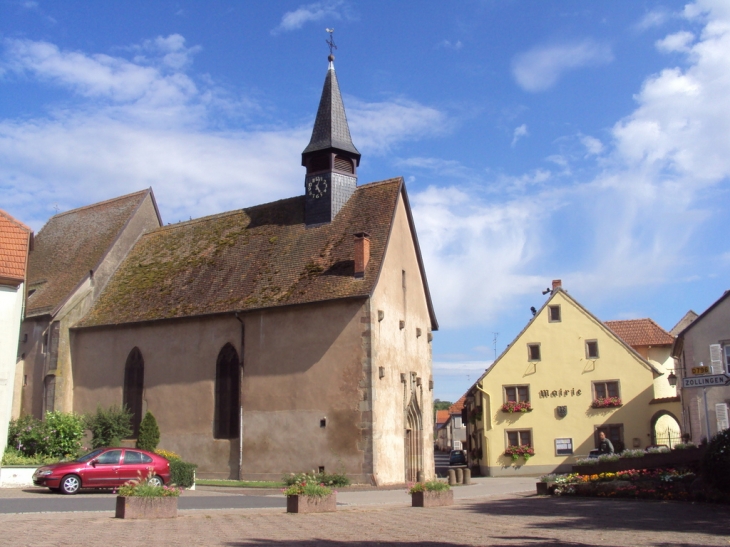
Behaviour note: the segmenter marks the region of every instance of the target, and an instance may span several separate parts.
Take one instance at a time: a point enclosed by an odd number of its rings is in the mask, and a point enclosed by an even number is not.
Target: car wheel
[[[151,486],[162,486],[165,484],[164,483],[163,479],[159,476],[155,475],[148,480],[147,484]]]
[[[60,489],[62,493],[68,495],[72,495],[77,493],[81,487],[81,482],[80,478],[76,475],[67,475],[62,478],[60,485]]]

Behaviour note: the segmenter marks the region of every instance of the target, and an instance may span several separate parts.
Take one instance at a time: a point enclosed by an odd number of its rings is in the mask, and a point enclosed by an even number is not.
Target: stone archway
[[[423,471],[423,444],[422,415],[415,391],[405,411],[404,453],[405,459],[405,478],[406,482],[417,482],[419,473]]]
[[[681,436],[682,435],[680,423],[674,414],[666,410],[660,410],[654,414],[651,420],[651,432],[652,444],[657,445],[665,445],[671,448],[676,444],[682,441]]]

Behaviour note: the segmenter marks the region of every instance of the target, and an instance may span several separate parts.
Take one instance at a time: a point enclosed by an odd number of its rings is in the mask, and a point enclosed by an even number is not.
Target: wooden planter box
[[[706,449],[704,448],[692,448],[680,450],[676,450],[666,453],[646,454],[645,456],[637,458],[623,458],[613,462],[602,462],[595,465],[582,466],[574,465],[571,472],[583,475],[588,475],[619,471],[661,468],[680,467],[687,467],[693,469],[697,469]]]
[[[553,483],[542,482],[538,482],[537,484],[536,482],[536,491],[537,495],[550,495],[551,493],[551,488],[553,485]]]
[[[453,505],[453,490],[447,490],[443,491],[431,491],[417,492],[412,494],[412,507],[437,507]]]
[[[132,496],[127,497],[123,496],[117,496],[116,507],[116,518],[131,519],[147,519],[176,518],[178,509],[178,497],[151,497],[153,498]]]
[[[287,496],[287,513],[311,513],[332,512],[336,511],[336,491],[328,496],[319,497],[295,495]]]

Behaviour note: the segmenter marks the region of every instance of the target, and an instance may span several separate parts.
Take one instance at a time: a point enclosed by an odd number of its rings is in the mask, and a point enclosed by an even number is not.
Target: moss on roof
[[[131,251],[85,319],[76,326],[83,327],[120,324],[297,304],[349,297],[368,296],[374,287],[383,258],[402,182],[399,178],[360,186],[331,224],[307,228],[304,223],[304,197],[297,197],[164,227],[144,235]],[[371,234],[371,257],[363,279],[354,278],[353,233],[366,232]]]

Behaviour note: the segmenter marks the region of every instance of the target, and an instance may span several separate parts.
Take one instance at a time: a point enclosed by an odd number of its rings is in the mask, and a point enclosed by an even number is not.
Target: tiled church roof
[[[304,196],[297,197],[164,227],[144,235],[126,258],[88,315],[78,326],[82,327],[108,325],[256,309],[370,295],[376,285],[403,181],[399,178],[360,186],[331,223],[307,228],[304,223]],[[355,279],[353,258],[354,236],[358,232],[367,232],[371,236],[370,259],[363,279]]]
[[[674,337],[659,326],[650,318],[642,319],[607,321],[603,323],[627,344],[632,347],[645,346],[672,345],[674,341]]]
[[[128,221],[150,191],[149,189],[59,214],[52,217],[35,238],[33,250],[30,254],[28,270],[28,290],[35,290],[27,299],[26,316],[49,313],[62,302],[102,259]]]
[[[0,279],[15,281],[19,284],[25,280],[28,254],[29,238],[32,231],[29,227],[19,221],[4,211],[0,210]]]

